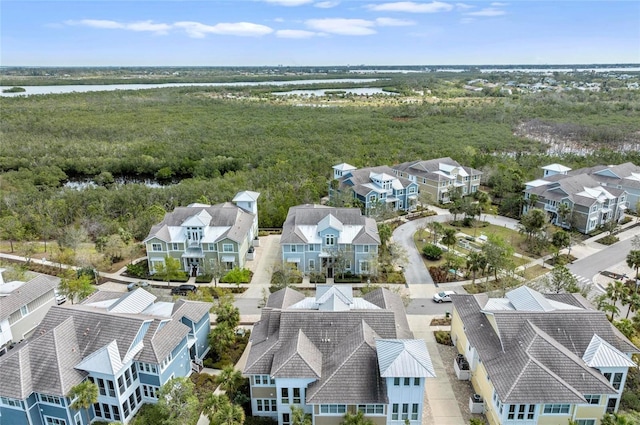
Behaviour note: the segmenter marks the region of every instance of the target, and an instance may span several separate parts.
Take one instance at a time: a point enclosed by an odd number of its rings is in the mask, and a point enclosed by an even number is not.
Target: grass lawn
[[[523,277],[528,281],[536,278],[545,274],[550,271],[550,270],[540,265],[533,265],[535,266],[528,267],[521,272]]]
[[[485,282],[484,280],[476,279],[476,284],[467,284],[462,286],[468,294],[475,294],[494,291],[503,290],[507,291],[511,288],[515,287],[521,284],[517,279],[511,279],[507,277],[504,277],[497,281],[493,281]]]

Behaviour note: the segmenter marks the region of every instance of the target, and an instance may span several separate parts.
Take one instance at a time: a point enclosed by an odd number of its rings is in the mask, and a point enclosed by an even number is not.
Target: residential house
[[[338,208],[308,204],[290,207],[283,229],[280,241],[282,252],[282,261],[304,273],[323,272],[330,278],[334,277],[334,273],[373,274],[376,270],[380,242],[376,221],[363,215],[359,208]]]
[[[583,169],[574,171],[557,163],[543,167],[544,173],[543,178],[525,183],[523,214],[534,208],[540,208],[548,213],[551,223],[568,228],[572,227],[586,234],[607,223],[620,220],[628,206],[627,194],[625,190],[611,184],[605,186],[600,180],[610,178],[587,172]]]
[[[585,173],[589,175],[608,190],[612,188],[620,189],[625,191],[627,195],[627,207],[631,210],[638,212],[638,204],[640,201],[640,166],[628,162],[623,164],[606,166],[602,165],[579,169],[568,173]]]
[[[629,368],[639,367],[631,360],[631,355],[640,351],[609,322],[604,312],[596,310],[579,294],[541,294],[525,285],[506,293],[505,298],[488,298],[486,294],[470,295],[452,295],[453,305],[451,332],[455,347],[460,354],[453,367],[457,370],[468,369],[474,390],[484,399],[484,411],[490,424],[517,425],[567,424],[570,419],[581,425],[598,425],[604,413],[617,411]]]
[[[353,193],[353,197],[359,201],[367,215],[376,209],[381,207],[390,209],[394,211],[410,211],[416,209],[418,190],[418,186],[409,180],[395,176],[392,169],[387,166],[382,166],[359,169],[348,164],[344,163],[332,167],[334,171],[333,180],[330,185],[330,199],[334,199],[347,191]]]
[[[479,189],[482,172],[472,168],[461,165],[449,157],[429,160],[418,160],[404,163],[393,166],[394,174],[400,177],[405,178],[420,185],[420,191],[428,193],[432,196],[434,201],[443,204],[450,202],[452,191],[457,190],[463,196],[472,194],[478,191]]]
[[[215,268],[221,266],[228,270],[236,267],[243,268],[258,233],[258,218],[257,201],[259,193],[247,191],[237,193],[232,203],[228,202],[216,205],[192,204],[186,207],[178,207],[173,212],[166,214],[162,222],[152,227],[147,238],[143,241],[146,247],[150,272],[154,273],[158,264],[164,264],[165,257],[169,256],[179,260],[182,270],[193,276],[209,273]]]
[[[26,282],[18,281],[5,282],[1,273],[5,270],[0,268],[0,355],[2,355],[16,343],[28,337],[42,320],[50,307],[56,304],[56,298],[55,291],[60,282],[60,278],[44,275],[40,275]]]
[[[210,328],[209,311],[211,304],[181,300],[174,302],[157,302],[155,296],[140,288],[126,294],[103,291],[96,292],[81,304],[51,307],[33,335],[0,358],[0,422],[15,425],[85,425],[94,420],[128,422],[144,403],[155,403],[161,386],[171,378],[189,376],[194,368],[198,370],[209,347],[207,339]],[[91,407],[88,413],[76,411],[71,408],[72,401],[66,396],[71,388],[87,379],[98,386],[98,402]]]
[[[398,295],[381,288],[360,297],[354,297],[350,285],[318,285],[315,297],[309,297],[288,287],[271,294],[251,335],[251,344],[244,373],[250,380],[251,405],[254,416],[267,416],[276,419],[279,425],[291,424],[291,406],[298,406],[311,415],[313,424],[338,425],[343,421],[345,414],[360,411],[375,424],[421,425],[426,379],[436,376],[424,340],[414,338],[409,328],[402,301]]]

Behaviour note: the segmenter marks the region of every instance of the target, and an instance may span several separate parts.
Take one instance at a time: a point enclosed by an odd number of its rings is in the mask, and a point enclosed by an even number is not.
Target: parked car
[[[149,286],[149,283],[144,281],[140,281],[138,282],[134,282],[130,283],[127,285],[127,289],[128,291],[132,291],[138,288],[138,287],[145,288]]]
[[[56,304],[59,305],[60,305],[66,302],[67,300],[67,299],[66,295],[57,293],[55,294]]]
[[[443,291],[438,293],[433,296],[433,301],[439,303],[446,302],[450,302],[452,301],[450,297],[450,295],[457,293],[454,291]]]
[[[195,285],[189,284],[183,284],[178,286],[171,289],[171,294],[174,295],[187,295],[188,292],[194,292],[198,289]]]

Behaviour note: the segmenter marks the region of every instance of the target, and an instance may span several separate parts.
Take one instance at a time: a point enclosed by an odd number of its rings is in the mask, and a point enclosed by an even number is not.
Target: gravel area
[[[453,388],[457,403],[464,419],[467,424],[471,418],[478,418],[486,421],[484,415],[480,414],[471,414],[469,408],[469,400],[474,392],[471,381],[466,381],[458,380],[456,376],[453,364],[457,351],[454,346],[448,346],[437,344],[437,346],[450,382]]]

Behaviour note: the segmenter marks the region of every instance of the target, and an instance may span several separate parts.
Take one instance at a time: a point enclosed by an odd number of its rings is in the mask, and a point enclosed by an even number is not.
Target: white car
[[[56,297],[55,295],[57,305],[63,304],[64,303],[67,301],[67,297],[65,295],[61,294],[56,294]]]
[[[433,296],[433,301],[439,303],[446,302],[450,302],[452,301],[450,297],[450,295],[457,293],[454,291],[443,291],[438,293]]]

